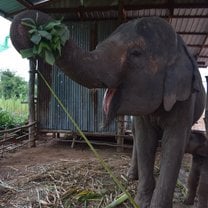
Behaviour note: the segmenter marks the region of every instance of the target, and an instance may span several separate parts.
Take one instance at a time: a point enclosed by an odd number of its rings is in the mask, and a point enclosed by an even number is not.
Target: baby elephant
[[[192,133],[188,144],[186,149],[186,153],[189,153],[193,155],[192,161],[192,165],[190,173],[188,180],[188,193],[186,198],[184,201],[184,203],[189,205],[194,204],[194,199],[196,195],[196,191],[198,195],[198,204],[197,208],[208,208],[208,141],[206,137],[202,132],[198,131],[192,131]]]

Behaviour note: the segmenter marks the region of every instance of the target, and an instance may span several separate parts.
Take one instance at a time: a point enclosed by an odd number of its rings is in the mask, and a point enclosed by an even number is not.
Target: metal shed
[[[68,25],[72,38],[83,48],[90,50],[94,48],[98,42],[103,40],[106,37],[121,23],[130,19],[148,16],[159,16],[167,20],[183,38],[189,49],[196,59],[199,67],[208,67],[208,5],[207,0],[149,0],[145,1],[131,0],[101,0],[97,1],[91,0],[12,0],[0,0],[0,14],[6,18],[12,19],[15,14],[27,9],[37,9],[50,14],[56,18],[64,17],[64,21]],[[43,73],[57,94],[75,118],[82,130],[86,132],[116,134],[117,130],[117,124],[116,120],[108,129],[101,129],[99,125],[102,123],[103,116],[101,108],[104,91],[95,89],[89,90],[75,83],[67,77],[55,67],[51,69],[48,65],[41,63],[40,68]],[[37,120],[39,124],[39,130],[50,131],[64,131],[68,130],[75,131],[73,126],[64,114],[59,106],[39,79],[38,86],[37,113]],[[131,120],[128,116],[127,120]]]

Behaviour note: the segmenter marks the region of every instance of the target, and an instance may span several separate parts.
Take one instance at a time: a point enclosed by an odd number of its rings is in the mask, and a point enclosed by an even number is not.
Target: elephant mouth
[[[103,110],[106,116],[108,116],[111,102],[114,95],[116,91],[116,89],[107,89],[105,92],[103,100]]]

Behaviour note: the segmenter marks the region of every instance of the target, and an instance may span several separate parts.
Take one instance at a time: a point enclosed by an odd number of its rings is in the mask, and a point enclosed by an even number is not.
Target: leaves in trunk
[[[22,19],[22,25],[29,27],[28,34],[29,32],[31,42],[33,43],[33,47],[29,49],[21,50],[20,52],[23,58],[29,58],[33,57],[35,58],[38,56],[44,59],[48,64],[52,65],[54,64],[57,57],[61,55],[61,50],[64,45],[69,38],[69,32],[67,26],[61,23],[61,20],[55,20],[51,21],[46,24],[42,25],[38,25],[36,22],[38,17],[34,20],[30,18],[26,18]]]

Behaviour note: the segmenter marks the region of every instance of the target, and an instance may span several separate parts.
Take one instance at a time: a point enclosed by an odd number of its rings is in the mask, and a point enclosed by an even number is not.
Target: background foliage
[[[28,85],[26,81],[22,78],[18,76],[15,75],[15,73],[8,70],[4,71],[1,71],[0,74],[0,97],[5,99],[18,98],[25,100],[27,99],[28,89]]]
[[[8,70],[5,71],[0,71],[0,129],[10,128],[24,124],[28,119],[28,106],[26,100],[27,102],[28,94],[28,84],[24,79],[20,77],[15,75],[16,74]]]

